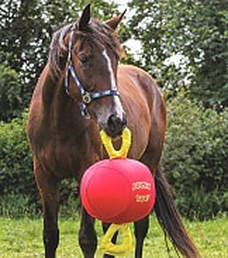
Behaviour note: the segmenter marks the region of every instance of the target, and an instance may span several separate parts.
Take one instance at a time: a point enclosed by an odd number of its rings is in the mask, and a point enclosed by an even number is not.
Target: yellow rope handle
[[[111,225],[108,229],[105,235],[101,241],[100,245],[100,249],[103,253],[115,256],[117,255],[121,256],[122,255],[127,255],[132,252],[133,246],[133,242],[131,232],[128,224],[116,225],[118,224],[111,224]],[[123,242],[120,244],[114,244],[111,242],[112,238],[117,231],[122,235]]]
[[[115,150],[113,146],[111,137],[108,136],[104,130],[101,130],[100,133],[102,141],[105,147],[110,159],[117,158],[126,158],[131,144],[131,131],[126,127],[123,131],[122,136],[121,134],[122,141],[122,145],[120,149],[121,150]]]
[[[132,252],[133,250],[133,243],[130,229],[128,224],[123,224],[119,225],[115,224],[111,224],[106,233],[101,241],[100,246],[100,248],[103,253],[115,256],[118,255],[126,255]],[[121,136],[122,140],[122,144],[120,149],[119,150],[115,150],[113,146],[111,137],[108,136],[104,130],[100,130],[101,139],[109,156],[110,159],[119,158],[126,158],[131,144],[131,131],[126,127],[123,131]],[[114,235],[118,230],[122,236],[123,240],[121,244],[113,244],[112,241],[111,241]]]

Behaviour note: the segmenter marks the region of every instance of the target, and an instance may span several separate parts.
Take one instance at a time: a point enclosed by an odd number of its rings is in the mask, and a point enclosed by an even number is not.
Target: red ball
[[[147,166],[140,162],[132,159],[125,159],[119,158],[117,159],[102,160],[89,167],[82,178],[80,189],[82,203],[84,207],[90,215],[104,222],[119,224],[137,221],[149,214],[153,207],[155,202],[155,186],[153,177],[151,172]]]

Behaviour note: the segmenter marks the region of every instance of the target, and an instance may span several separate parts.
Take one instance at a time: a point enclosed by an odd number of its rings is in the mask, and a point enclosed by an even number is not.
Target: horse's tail
[[[182,222],[180,214],[175,206],[170,187],[163,173],[161,166],[157,169],[155,178],[156,192],[156,200],[154,209],[158,220],[166,236],[167,233],[169,237],[174,246],[179,250],[184,257],[191,258],[197,258],[201,257],[198,251],[190,238],[187,233]]]

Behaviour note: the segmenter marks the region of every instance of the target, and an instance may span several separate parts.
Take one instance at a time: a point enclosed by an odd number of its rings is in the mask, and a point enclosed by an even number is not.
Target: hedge
[[[167,102],[168,110],[168,126],[164,151],[162,160],[164,169],[168,179],[172,186],[176,202],[182,214],[189,218],[196,217],[200,219],[210,218],[216,215],[220,212],[227,212],[228,206],[228,109],[219,114],[214,110],[210,109],[204,110],[200,104],[191,102],[187,97],[185,93],[181,92],[177,96]],[[38,214],[41,210],[40,200],[33,175],[32,156],[28,146],[25,131],[26,111],[21,119],[17,118],[8,123],[0,123],[0,215],[19,216],[26,214]],[[76,211],[78,205],[77,194],[77,184],[72,180],[65,180],[62,185],[61,190],[61,203],[65,214],[70,215]]]
[[[168,102],[168,127],[165,144],[165,149],[163,157],[163,165],[169,181],[173,187],[177,204],[182,214],[190,218],[198,217],[200,219],[213,217],[219,213],[228,210],[228,109],[225,109],[221,114],[212,109],[204,109],[200,104],[191,102],[184,92],[180,92],[178,96]]]
[[[34,178],[32,156],[28,143],[25,130],[27,116],[27,112],[23,112],[22,118],[13,119],[10,123],[0,123],[0,215],[15,216],[13,217],[28,215],[34,215],[41,212],[41,202]],[[61,193],[61,203],[63,206],[64,214],[69,215],[76,210],[78,205],[77,196],[77,183],[72,180],[63,180],[60,191]],[[68,205],[69,203],[73,205],[74,202],[74,206]]]

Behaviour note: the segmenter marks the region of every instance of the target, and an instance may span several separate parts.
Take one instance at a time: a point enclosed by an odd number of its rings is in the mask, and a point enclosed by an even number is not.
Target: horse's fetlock
[[[58,245],[59,241],[59,231],[58,229],[56,230],[44,230],[43,233],[43,239],[44,245],[54,249],[56,249]]]

